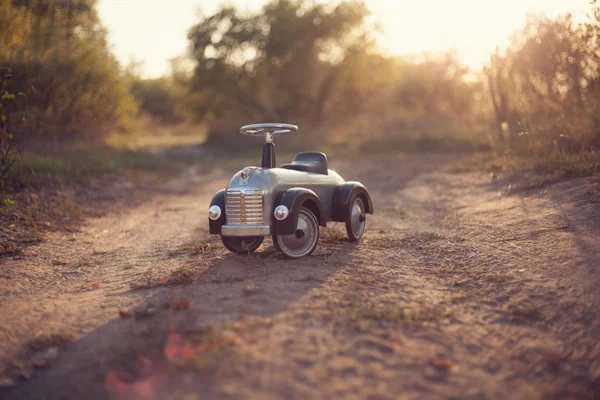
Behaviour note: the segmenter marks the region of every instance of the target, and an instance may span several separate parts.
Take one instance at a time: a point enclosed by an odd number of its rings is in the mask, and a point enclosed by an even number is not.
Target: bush
[[[17,144],[19,129],[24,118],[23,93],[15,95],[8,90],[12,79],[12,71],[8,68],[0,66],[0,179],[2,186],[2,193],[4,196],[4,181],[9,171],[17,159],[20,152],[20,148]]]

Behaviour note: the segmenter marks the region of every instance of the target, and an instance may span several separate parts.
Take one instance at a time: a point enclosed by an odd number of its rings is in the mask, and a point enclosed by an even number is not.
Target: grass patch
[[[518,187],[523,190],[538,188],[569,178],[592,176],[600,174],[600,152],[594,151],[583,151],[576,153],[570,153],[563,151],[555,150],[547,154],[509,155],[497,157],[490,154],[477,155],[468,160],[453,164],[449,168],[449,172],[505,172],[528,171],[535,172],[532,176],[528,177]]]
[[[180,255],[195,255],[201,253],[205,253],[211,251],[215,249],[215,245],[210,243],[189,242],[178,246],[168,252],[168,257],[174,257]]]
[[[148,289],[163,286],[187,283],[191,282],[192,272],[187,266],[183,266],[173,271],[168,275],[164,276],[148,276],[136,282],[130,282],[130,290]]]
[[[452,304],[458,304],[473,298],[473,294],[469,292],[459,292],[451,295],[448,301]]]
[[[352,294],[348,297],[349,307],[349,316],[351,321],[355,321],[361,319],[368,319],[372,320],[397,323],[401,322],[408,323],[437,320],[449,316],[449,312],[443,307],[439,305],[429,307],[415,308],[411,308],[377,302],[367,297],[356,294]]]
[[[502,274],[496,273],[493,274],[485,275],[484,279],[485,281],[490,282],[499,283],[503,283],[507,282],[511,280],[511,276]]]
[[[165,162],[152,154],[124,149],[116,149],[107,145],[77,148],[72,145],[63,145],[70,147],[57,149],[48,148],[28,150],[23,153],[21,158],[13,167],[9,173],[8,179],[17,188],[21,186],[36,185],[50,181],[56,181],[62,183],[69,183],[73,182],[82,183],[92,177],[125,170],[147,171],[156,172],[165,171],[168,167]]]
[[[243,288],[243,294],[247,296],[257,294],[263,291],[263,288],[258,287],[252,282],[248,284]]]
[[[172,164],[152,154],[117,148],[107,145],[87,145],[68,143],[49,143],[37,142],[30,144],[10,171],[0,188],[0,255],[18,253],[24,244],[40,242],[43,238],[43,232],[50,230],[75,230],[77,222],[86,217],[102,215],[101,208],[95,201],[108,198],[104,189],[123,174],[137,182],[147,182],[174,172],[175,168]]]
[[[28,346],[34,351],[39,351],[47,349],[53,347],[60,347],[70,343],[74,341],[74,338],[70,335],[58,333],[59,334],[40,334],[38,335],[28,342]]]
[[[543,315],[537,307],[533,306],[520,306],[514,307],[509,309],[509,315],[517,319],[523,320],[536,321],[543,320]]]
[[[336,227],[327,228],[323,229],[322,234],[320,241],[324,243],[343,241],[348,241],[348,237],[346,232]]]

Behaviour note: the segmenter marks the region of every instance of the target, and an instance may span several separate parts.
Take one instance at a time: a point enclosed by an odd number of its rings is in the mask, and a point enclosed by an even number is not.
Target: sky
[[[511,33],[524,26],[526,14],[542,12],[551,17],[568,12],[574,13],[576,19],[583,20],[590,9],[589,0],[366,0],[366,4],[373,14],[371,18],[383,28],[379,43],[381,49],[393,55],[412,54],[426,52],[441,52],[455,48],[466,64],[476,68],[484,64],[495,47],[506,42]],[[169,59],[185,54],[187,47],[187,30],[200,20],[200,14],[209,15],[217,10],[223,0],[98,0],[100,18],[109,31],[109,41],[118,59],[126,66],[130,61],[142,62],[141,73],[146,78],[158,77],[168,72]],[[234,4],[242,11],[259,11],[264,4],[265,0],[228,0],[225,4]]]

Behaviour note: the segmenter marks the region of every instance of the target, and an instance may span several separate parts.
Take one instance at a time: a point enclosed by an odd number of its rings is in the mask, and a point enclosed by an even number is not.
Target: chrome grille
[[[261,190],[253,189],[228,189],[226,192],[226,216],[227,224],[263,224],[263,194]]]

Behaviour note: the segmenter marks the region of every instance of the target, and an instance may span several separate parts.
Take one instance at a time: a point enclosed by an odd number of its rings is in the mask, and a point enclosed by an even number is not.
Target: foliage
[[[196,65],[190,84],[190,107],[199,118],[228,119],[276,120],[300,121],[311,120],[315,126],[323,125],[334,115],[339,118],[363,108],[365,104],[359,101],[339,101],[340,97],[367,92],[374,93],[377,88],[352,79],[358,71],[365,77],[362,63],[370,45],[363,28],[367,12],[363,2],[350,1],[331,6],[300,1],[283,0],[269,2],[259,14],[243,15],[233,7],[224,7],[214,15],[206,18],[190,29],[191,57]]]
[[[384,56],[377,51],[370,37],[372,30],[367,21],[368,13],[364,3],[357,1],[347,1],[334,5],[288,0],[273,0],[261,12],[253,15],[243,15],[233,7],[224,7],[213,15],[203,19],[189,31],[190,54],[195,66],[190,82],[186,105],[199,119],[215,121],[211,130],[213,141],[229,144],[227,133],[234,133],[237,126],[245,121],[274,120],[293,121],[303,126],[303,136],[307,142],[351,143],[355,146],[370,140],[405,143],[404,138],[425,133],[430,136],[451,135],[480,119],[478,94],[484,90],[479,82],[467,82],[468,71],[453,52],[438,57],[398,58]]]
[[[185,117],[180,109],[180,105],[182,101],[174,82],[170,78],[163,77],[155,79],[142,79],[138,78],[134,79],[131,88],[132,94],[138,103],[140,108],[139,112],[149,115],[164,124],[172,124],[182,122]]]
[[[24,93],[15,94],[9,91],[8,87],[12,80],[12,71],[8,68],[0,66],[0,181],[2,184],[2,194],[4,194],[4,179],[15,162],[20,152],[20,148],[17,144],[17,140],[20,126],[24,120]]]
[[[52,137],[68,138],[85,136],[89,138],[101,132],[106,132],[112,128],[126,128],[129,119],[136,111],[136,105],[129,92],[129,88],[118,63],[109,50],[106,39],[106,30],[100,25],[95,6],[95,0],[56,0],[46,1],[26,0],[0,1],[0,26],[4,26],[0,41],[0,63],[12,68],[15,73],[13,80],[14,90],[18,92],[30,87],[34,89],[28,93],[28,103],[43,128],[42,132]],[[29,127],[35,134],[40,132]]]
[[[523,31],[515,36],[510,47],[504,52],[496,51],[486,72],[496,117],[497,141],[504,147],[512,151],[547,151],[557,146],[562,150],[573,152],[600,146],[600,53],[598,49],[598,27],[600,23],[600,14],[596,9],[595,19],[587,24],[576,26],[569,14],[553,20],[542,17],[531,17]]]

